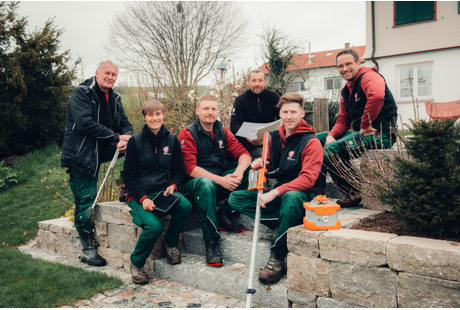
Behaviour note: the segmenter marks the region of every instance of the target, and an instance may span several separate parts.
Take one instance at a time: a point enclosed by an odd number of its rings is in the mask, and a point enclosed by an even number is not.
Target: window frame
[[[432,60],[427,62],[414,63],[397,65],[396,68],[396,100],[400,102],[412,102],[412,95],[405,97],[401,97],[401,69],[408,68],[413,68],[413,78],[416,83],[413,83],[413,93],[414,99],[418,99],[422,101],[432,100],[434,98],[433,91],[433,80],[434,64]],[[419,90],[418,74],[419,74],[418,68],[424,66],[430,66],[430,94],[421,96],[418,94]]]
[[[343,86],[342,82],[343,78],[340,76],[332,76],[328,77],[324,77],[324,91],[330,91],[339,90],[343,88]],[[327,88],[327,80],[332,80],[332,88],[330,89]],[[335,81],[338,80],[340,85],[337,89],[335,86],[336,86]]]
[[[415,24],[428,22],[437,20],[437,1],[433,1],[433,18],[431,18],[423,20],[409,22],[400,24],[396,24],[396,18],[397,20],[396,11],[396,2],[398,1],[393,1],[393,28],[398,27],[406,26],[407,25],[411,25]],[[423,1],[404,1],[407,2],[425,2]]]

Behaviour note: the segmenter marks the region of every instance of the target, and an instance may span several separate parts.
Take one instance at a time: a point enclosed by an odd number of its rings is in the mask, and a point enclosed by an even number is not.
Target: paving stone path
[[[78,267],[88,271],[92,271],[103,272],[112,276],[117,276],[125,283],[120,287],[97,295],[90,299],[77,301],[74,306],[78,308],[245,308],[245,301],[217,293],[205,291],[197,288],[172,281],[168,281],[157,277],[151,279],[149,284],[141,286],[132,283],[131,274],[123,268],[116,268],[108,266],[100,267],[94,267],[80,262],[77,257],[64,256],[56,253],[52,254],[46,252],[35,246],[33,240],[25,246],[19,247],[20,251],[33,257],[56,263]]]

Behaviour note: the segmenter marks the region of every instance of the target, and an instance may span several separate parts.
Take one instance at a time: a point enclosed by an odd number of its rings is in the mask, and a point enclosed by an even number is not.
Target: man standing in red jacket
[[[275,171],[273,175],[276,180],[276,187],[263,195],[262,194],[257,202],[257,191],[242,190],[233,192],[229,198],[229,203],[232,208],[255,219],[256,203],[261,207],[261,223],[273,229],[277,227],[272,243],[270,258],[266,266],[259,274],[259,281],[266,283],[275,283],[286,273],[285,260],[288,251],[287,246],[287,231],[290,227],[301,224],[304,213],[303,203],[309,201],[322,192],[317,180],[321,170],[324,152],[321,142],[315,137],[315,129],[307,124],[303,119],[305,114],[304,107],[304,98],[298,93],[289,93],[282,96],[278,104],[279,114],[283,124],[278,131],[271,132],[267,158],[267,166],[270,171]],[[263,167],[263,160],[259,158],[252,162],[251,166],[255,169]]]
[[[359,205],[361,198],[359,194],[359,189],[355,188],[338,173],[331,161],[332,156],[338,155],[348,167],[351,153],[356,157],[361,156],[361,150],[375,148],[391,148],[396,138],[397,105],[383,77],[378,72],[376,67],[361,67],[358,53],[352,49],[344,49],[338,53],[336,59],[338,71],[347,82],[341,92],[341,106],[336,123],[330,132],[324,132],[317,135],[325,146],[325,152],[322,173],[320,179],[322,188],[325,189],[326,183],[325,173],[329,172],[339,188],[345,193],[345,197],[336,202],[343,207],[353,207]],[[353,130],[348,131],[351,125]]]
[[[199,119],[179,132],[178,138],[181,144],[185,174],[189,177],[189,181],[180,186],[179,191],[197,207],[202,225],[203,235],[206,246],[206,261],[209,266],[219,267],[223,265],[221,253],[219,247],[220,230],[225,230],[231,232],[240,232],[245,228],[232,220],[232,210],[227,204],[221,205],[216,215],[216,202],[229,196],[231,192],[238,189],[247,188],[247,176],[243,178],[244,174],[251,162],[250,154],[238,141],[229,130],[217,120],[218,112],[217,98],[209,94],[200,96],[196,110]],[[238,160],[238,166],[234,169],[226,171],[225,158],[226,152]]]

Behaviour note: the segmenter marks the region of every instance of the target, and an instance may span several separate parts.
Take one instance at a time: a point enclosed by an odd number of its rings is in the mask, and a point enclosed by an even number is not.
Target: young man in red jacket
[[[355,188],[337,173],[337,169],[332,163],[332,156],[338,155],[347,166],[350,158],[350,153],[357,157],[361,156],[361,150],[375,148],[391,148],[396,138],[397,105],[383,77],[378,72],[376,67],[361,67],[358,53],[352,49],[344,49],[337,54],[336,62],[340,74],[347,82],[341,93],[341,106],[336,123],[331,131],[318,134],[318,138],[325,144],[325,153],[322,173],[320,177],[321,187],[325,190],[326,182],[325,173],[329,172],[339,188],[345,193],[345,197],[336,202],[343,207],[353,207],[359,205],[361,198],[359,194],[359,189]],[[351,125],[353,130],[348,131]]]
[[[288,93],[281,97],[278,106],[280,110],[279,114],[283,124],[278,131],[271,132],[267,160],[268,171],[274,171],[274,177],[277,182],[275,188],[264,194],[257,201],[257,191],[242,190],[233,192],[229,198],[229,203],[232,208],[255,219],[256,203],[261,207],[261,222],[271,228],[275,228],[277,223],[276,233],[272,242],[270,258],[266,266],[259,274],[259,281],[266,283],[275,283],[286,273],[285,260],[288,251],[287,246],[287,230],[291,227],[300,224],[305,213],[303,203],[311,200],[317,195],[323,193],[317,181],[320,172],[323,160],[324,151],[320,141],[316,138],[315,129],[307,124],[303,119],[305,114],[304,107],[304,98],[298,93]],[[263,166],[263,160],[259,158],[252,162],[251,167],[255,169]]]
[[[217,119],[218,113],[217,99],[208,93],[199,98],[196,110],[198,120],[180,131],[178,137],[181,144],[185,173],[190,179],[180,187],[179,191],[197,207],[202,225],[203,235],[206,246],[206,261],[209,266],[219,267],[223,265],[218,241],[220,237],[219,229],[231,232],[240,232],[245,228],[241,225],[236,223],[232,220],[232,210],[227,204],[221,205],[216,215],[216,202],[229,196],[231,192],[237,189],[247,188],[247,176],[243,178],[244,173],[250,165],[251,159],[249,152],[242,146],[229,130],[222,125]],[[226,152],[238,160],[238,166],[234,169],[226,171],[225,159]]]

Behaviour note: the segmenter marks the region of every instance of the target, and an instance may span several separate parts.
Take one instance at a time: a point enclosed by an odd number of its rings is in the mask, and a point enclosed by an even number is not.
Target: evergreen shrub
[[[406,139],[405,146],[410,158],[395,157],[390,166],[394,173],[394,179],[387,179],[384,187],[377,185],[377,196],[382,202],[393,206],[393,210],[403,225],[410,227],[432,236],[458,236],[460,229],[460,160],[459,143],[460,139],[459,128],[454,126],[455,118],[445,120],[439,120],[412,122],[412,129],[413,137]]]

